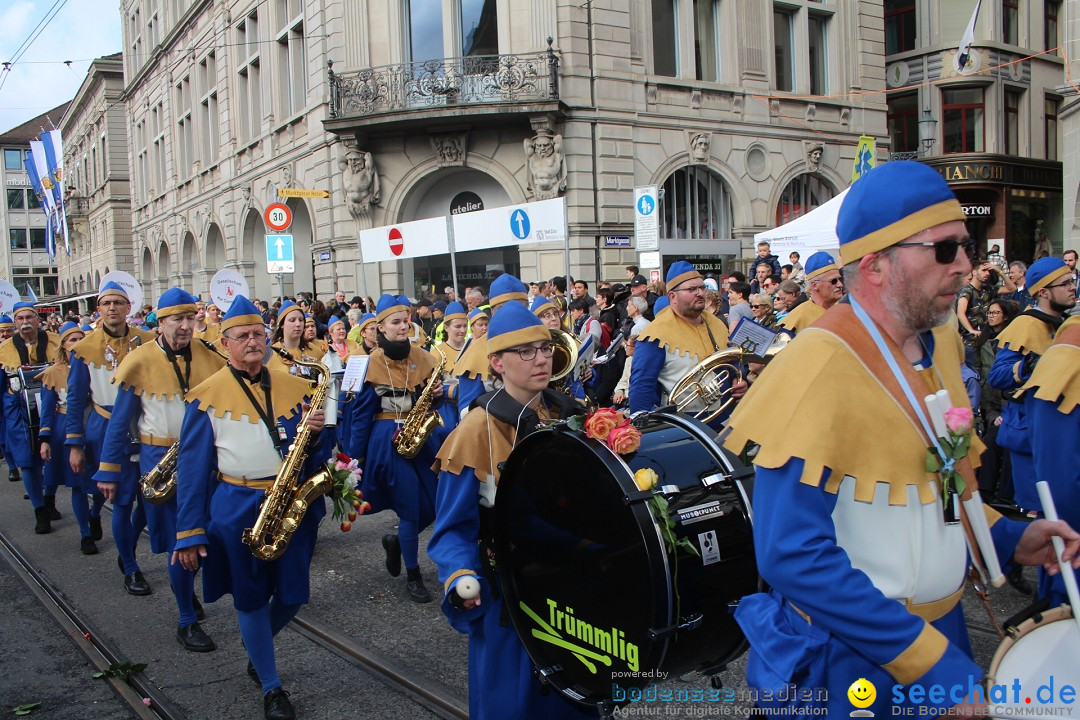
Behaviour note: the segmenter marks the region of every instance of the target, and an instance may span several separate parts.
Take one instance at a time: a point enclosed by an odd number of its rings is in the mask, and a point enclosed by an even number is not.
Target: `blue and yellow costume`
[[[389,535],[383,538],[388,555],[388,570],[398,558],[398,546],[411,583],[421,582],[418,568],[419,533],[431,523],[434,517],[436,477],[431,468],[440,439],[435,432],[426,441],[414,458],[405,458],[393,447],[393,439],[412,409],[417,396],[423,389],[438,363],[429,352],[407,341],[392,344],[380,337],[380,347],[372,351],[363,387],[351,404],[350,435],[346,444],[346,453],[361,461],[363,469],[361,489],[373,512],[391,509],[400,517],[398,537]],[[377,304],[377,318],[380,323],[407,310],[392,295],[382,295]],[[400,357],[391,358],[387,353],[388,348]]]
[[[358,324],[348,332],[347,339],[357,344],[360,350],[364,354],[370,354],[374,347],[368,348],[365,343],[363,337],[364,330],[371,324],[376,322],[376,316],[372,313],[365,313]]]
[[[221,355],[208,347],[202,339],[194,338],[185,350],[173,351],[161,336],[155,341],[145,343],[128,354],[114,374],[112,383],[119,388],[114,401],[94,479],[99,483],[116,483],[113,507],[128,515],[137,499],[142,502],[139,478],[152,470],[178,438],[185,409],[184,395],[192,388],[219,370],[225,363]],[[161,504],[144,503],[152,553],[170,553],[175,545],[177,504],[175,497]],[[186,628],[197,622],[193,603],[194,573],[186,571],[178,564],[170,564],[167,569],[179,612],[179,628]],[[171,288],[161,295],[156,311],[159,321],[171,316],[195,312],[195,297],[180,288]],[[134,554],[134,539],[117,545],[127,576],[141,571]],[[134,447],[139,449],[139,471],[138,475],[124,470]]]
[[[55,484],[47,484],[37,442],[31,430],[30,418],[18,371],[21,366],[47,364],[54,361],[59,348],[59,337],[38,328],[29,343],[19,331],[0,345],[0,386],[3,390],[0,406],[3,416],[3,432],[5,436],[5,456],[11,467],[18,468],[27,495],[34,509],[38,521],[35,531],[41,534],[50,532],[47,516],[55,512]],[[32,302],[19,302],[14,305],[13,315],[19,315],[20,311],[30,310],[37,313]]]
[[[1041,356],[1050,346],[1062,318],[1048,313],[1038,307],[1032,307],[1014,319],[998,335],[997,341],[1000,345],[988,378],[991,386],[1003,391],[1015,391],[1028,381]],[[1019,400],[1006,402],[1001,413],[1002,422],[998,431],[997,444],[1010,450],[1015,503],[1025,510],[1040,511],[1041,505],[1035,487],[1036,478],[1032,452],[1032,444],[1024,402]],[[1061,258],[1041,258],[1028,268],[1025,278],[1027,287],[1033,297],[1038,295],[1039,291],[1064,278],[1070,271]]]
[[[286,348],[283,341],[274,342],[274,347],[285,350],[294,360],[315,361],[320,361],[326,353],[325,349],[320,350],[301,337],[300,344],[293,348]],[[290,374],[314,381],[316,377],[313,371],[305,367],[287,363],[276,353],[270,352],[267,365],[270,369],[287,372]],[[291,301],[286,301],[281,305],[277,318],[277,329],[275,333],[275,337],[282,333],[286,317],[291,313],[303,313],[302,309],[295,303]]]
[[[445,339],[446,332],[445,328],[450,322],[460,319],[467,320],[465,309],[459,302],[453,301],[446,306],[442,322],[444,340],[436,344],[433,349],[437,359],[440,354],[445,355],[446,361],[444,372],[444,394],[442,402],[438,405],[438,410],[443,422],[443,437],[449,434],[457,425],[460,419],[460,414],[457,403],[459,384],[459,380],[455,373],[456,364],[468,344],[458,349],[453,348]]]
[[[1061,326],[1052,345],[1046,350],[1023,389],[1023,397],[1030,430],[1035,476],[1048,482],[1060,518],[1074,528],[1080,527],[1080,406],[1080,316],[1070,316]],[[1068,601],[1062,575],[1049,576],[1040,568],[1039,596],[1050,600],[1051,608]]]
[[[0,461],[4,461],[8,465],[9,471],[9,476],[13,481],[17,481],[17,468],[12,460],[6,455],[6,442],[4,438],[7,433],[0,433]],[[6,331],[9,337],[4,340],[0,340],[0,345],[14,333],[14,323],[11,317],[5,314],[0,314],[0,330]],[[2,420],[2,410],[0,410],[0,420]],[[1,427],[3,422],[0,422]]]
[[[779,354],[745,396],[730,419],[726,448],[740,453],[747,442],[759,443],[753,502],[756,561],[770,592],[743,597],[735,616],[752,644],[746,673],[750,686],[796,704],[824,705],[830,717],[848,716],[852,708],[846,692],[855,680],[865,678],[877,688],[876,701],[867,709],[880,718],[892,714],[893,685],[944,686],[944,699],[927,696],[926,708],[957,704],[984,673],[972,659],[960,601],[967,568],[967,549],[961,525],[944,523],[937,473],[926,471],[928,436],[919,417],[926,394],[944,388],[956,407],[969,407],[960,371],[964,350],[952,323],[921,334],[925,357],[913,365],[849,294]],[[964,221],[963,211],[939,173],[915,162],[890,162],[871,171],[852,187],[840,211],[841,256],[845,266],[941,222]],[[1008,559],[1026,525],[1002,519],[988,507],[985,511],[999,558]],[[958,468],[971,489],[982,445],[977,438]],[[828,696],[783,692],[793,682],[799,690],[825,688]],[[758,702],[767,713],[784,711],[784,701]],[[918,409],[909,404],[903,386],[910,388]],[[783,422],[777,422],[776,410],[790,412]],[[887,195],[896,201],[883,205],[878,199]]]
[[[330,338],[330,332],[337,325],[345,325],[344,320],[337,316],[331,316],[327,326],[327,351],[322,359],[323,364],[333,372],[332,365],[336,364],[343,370],[352,356],[364,354],[360,346],[346,336],[345,340],[340,344],[336,344]],[[349,438],[348,424],[350,419],[349,404],[355,399],[339,395],[337,399],[337,418],[326,418],[333,425],[323,430],[332,434],[332,445],[337,445],[339,438]]]
[[[569,376],[560,381],[553,381],[552,386],[565,386],[570,396],[580,401],[584,402],[586,398],[586,393],[581,377],[585,364],[587,360],[579,355],[579,361]],[[539,295],[534,298],[529,310],[539,318],[549,311],[553,311],[557,314],[559,309],[546,297]],[[577,344],[580,351],[581,342],[575,335],[568,333]],[[557,329],[562,330],[561,322]]]
[[[667,403],[668,395],[677,382],[697,364],[714,353],[727,347],[728,333],[726,326],[712,313],[702,312],[700,324],[692,324],[670,310],[661,314],[659,309],[654,308],[655,318],[638,337],[634,353],[629,386],[630,412],[649,410]],[[666,278],[669,293],[683,283],[692,280],[701,280],[701,274],[686,261],[677,261],[669,268]],[[683,408],[687,412],[696,412],[702,408],[699,400]]]
[[[541,685],[534,677],[533,665],[511,624],[502,620],[503,610],[496,579],[480,542],[490,543],[490,530],[481,518],[493,508],[499,476],[498,463],[505,461],[519,438],[516,426],[489,414],[487,401],[510,398],[503,390],[485,394],[476,408],[468,414],[439,450],[436,466],[440,473],[435,528],[428,546],[428,554],[436,563],[445,591],[442,608],[454,628],[469,635],[469,716],[474,720],[509,718],[528,720],[595,717],[597,713],[580,710],[556,692],[541,693]],[[524,344],[550,340],[549,330],[525,308],[511,304],[495,313],[486,339],[489,352],[497,352]],[[453,604],[455,588],[462,577],[474,577],[481,585],[481,605],[468,611]],[[550,390],[544,392],[544,401],[534,410],[537,419],[557,419],[570,401]],[[521,413],[515,411],[509,414],[519,418]]]
[[[500,386],[501,381],[492,374],[488,362],[488,353],[486,349],[485,336],[478,338],[472,336],[455,366],[455,375],[458,379],[458,395],[457,400],[459,416],[463,418],[469,411],[472,401],[481,395]],[[482,317],[490,320],[502,305],[511,301],[515,301],[524,306],[528,301],[528,288],[515,276],[505,273],[495,279],[490,286],[490,312],[482,307],[475,308],[468,316],[470,334],[473,324]]]
[[[47,484],[58,488],[61,484],[71,489],[71,501],[72,509],[80,530],[81,547],[84,554],[93,554],[97,552],[92,531],[91,517],[97,518],[96,526],[100,527],[100,513],[105,499],[98,493],[95,505],[91,510],[85,489],[85,480],[73,471],[70,464],[68,447],[64,444],[65,436],[67,404],[67,382],[69,371],[68,360],[62,349],[64,341],[74,333],[84,334],[84,330],[75,322],[68,322],[61,326],[59,333],[60,346],[54,365],[40,375],[42,385],[41,400],[41,425],[39,437],[50,445],[50,459],[45,465],[44,471]]]
[[[303,404],[312,390],[308,382],[265,366],[255,379],[229,365],[216,372],[189,393],[179,436],[176,551],[204,545],[203,588],[205,600],[212,603],[226,594],[232,594],[245,647],[266,693],[281,686],[274,659],[273,638],[309,599],[309,569],[320,521],[326,513],[323,498],[313,501],[281,558],[270,562],[257,560],[242,539],[244,529],[253,527],[266,493],[281,467],[283,454],[297,434]],[[262,319],[254,305],[245,297],[237,295],[220,325],[223,333],[240,326],[262,326]],[[310,449],[302,474],[306,478],[330,458],[330,449],[325,438],[320,437]],[[277,426],[273,431],[264,424],[262,412]],[[276,429],[280,427],[286,436],[279,440]]]
[[[788,331],[793,335],[810,326],[826,313],[826,309],[811,299],[798,305],[779,322],[780,326]],[[832,270],[840,270],[831,254],[819,250],[809,257],[805,263],[806,283]]]

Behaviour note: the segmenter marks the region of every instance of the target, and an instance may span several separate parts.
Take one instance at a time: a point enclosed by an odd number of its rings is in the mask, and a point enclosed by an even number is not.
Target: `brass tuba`
[[[444,424],[438,412],[432,410],[434,388],[441,382],[447,362],[446,354],[436,345],[435,350],[440,354],[440,360],[392,441],[395,449],[399,455],[410,459],[415,457],[435,428]]]
[[[273,348],[287,362],[317,370],[321,374],[310,400],[310,405],[301,422],[297,433],[271,486],[267,491],[253,528],[244,530],[242,541],[248,545],[256,558],[266,561],[276,560],[285,553],[292,536],[298,528],[310,506],[318,497],[330,491],[333,485],[332,470],[327,464],[311,477],[302,481],[300,475],[314,437],[307,423],[313,412],[321,408],[331,382],[328,367],[317,361],[295,360],[280,348]]]
[[[550,333],[554,348],[552,363],[551,386],[563,393],[569,394],[569,387],[572,373],[578,362],[578,346],[576,338],[566,331],[550,329]]]

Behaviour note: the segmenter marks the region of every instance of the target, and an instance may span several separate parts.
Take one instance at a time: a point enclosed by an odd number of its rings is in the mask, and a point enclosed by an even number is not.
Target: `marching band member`
[[[213,307],[213,312],[220,312],[212,302],[209,306],[199,299],[196,304],[196,313],[195,320],[194,337],[205,340],[209,342],[215,342],[220,334],[220,327],[217,321],[211,322],[208,317]]]
[[[989,373],[989,382],[992,387],[1009,392],[1016,390],[1029,380],[1041,356],[1049,347],[1067,312],[1076,305],[1076,284],[1067,265],[1059,258],[1046,257],[1038,260],[1029,267],[1025,276],[1026,287],[1035,301],[1035,306],[1029,308],[1007,325],[998,336],[999,349]],[[1031,448],[1031,440],[1023,400],[1010,400],[1003,406],[997,440],[998,445],[1010,450],[1015,503],[1033,515],[1042,509],[1035,486],[1036,479]]]
[[[362,354],[361,348],[347,337],[345,320],[337,316],[332,316],[327,327],[328,350],[323,359],[323,364],[333,371],[335,364],[342,369],[346,366],[350,357],[355,354]],[[326,429],[333,432],[333,445],[340,439],[349,438],[348,423],[351,415],[348,411],[348,404],[353,400],[342,396],[339,392],[337,410],[336,427]],[[339,387],[340,383],[336,383],[334,387]]]
[[[700,273],[685,261],[677,261],[670,266],[666,277],[668,310],[662,314],[660,308],[654,308],[655,318],[638,337],[630,380],[630,412],[652,409],[666,403],[668,395],[677,382],[702,360],[728,345],[728,332],[722,321],[712,314],[704,311],[706,287]],[[733,396],[737,398],[745,393],[746,383],[741,380],[732,387]],[[696,401],[684,409],[689,412],[700,410],[700,401]],[[723,421],[721,416],[715,422]]]
[[[325,514],[325,502],[320,498],[311,504],[282,557],[273,561],[256,560],[241,538],[245,529],[253,527],[266,493],[273,485],[288,447],[297,434],[311,386],[307,381],[263,365],[267,333],[257,309],[246,297],[237,295],[220,327],[229,363],[190,391],[179,435],[177,532],[173,561],[194,574],[202,559],[204,598],[209,603],[231,593],[243,642],[250,661],[248,671],[262,685],[266,720],[292,720],[296,714],[278,675],[272,639],[310,598],[309,570],[319,522]],[[307,423],[320,440],[310,450],[302,473],[306,479],[329,459],[331,449],[321,433],[325,417],[321,408],[311,413]]]
[[[117,368],[112,381],[118,388],[94,478],[101,493],[125,514],[130,514],[132,506],[141,492],[139,478],[123,471],[135,439],[130,431],[137,427],[140,477],[152,471],[178,438],[185,407],[184,398],[188,391],[224,366],[224,358],[199,339],[193,339],[196,298],[180,288],[171,288],[160,296],[157,309],[159,335],[155,341],[146,343],[132,351]],[[199,626],[197,605],[194,596],[195,574],[176,564],[169,564],[166,554],[167,569],[179,612],[177,640],[187,650],[206,653],[215,649],[215,644]],[[156,554],[171,552],[176,541],[176,501],[174,497],[160,505],[143,501],[152,551]],[[134,545],[117,543],[126,570],[141,572],[133,553]]]
[[[281,306],[278,313],[276,326],[271,341],[274,346],[286,350],[294,360],[314,360],[317,349],[313,348],[305,337],[306,325],[306,316],[300,306],[291,301],[286,301]],[[268,365],[271,369],[282,370],[313,380],[308,368],[287,364],[275,353],[271,353]],[[325,355],[324,351],[318,358]]]
[[[446,339],[434,347],[446,356],[444,391],[444,397],[438,408],[443,421],[444,432],[448,434],[458,424],[460,417],[457,405],[458,379],[454,373],[455,365],[466,345],[467,317],[464,306],[456,300],[446,305],[442,319],[441,327]]]
[[[1080,356],[1080,316],[1074,315],[1065,320],[1055,337],[1053,344],[1043,354],[1024,389],[1024,400],[1031,438],[1035,477],[1048,481],[1059,517],[1073,527],[1080,527],[1080,441]],[[1061,576],[1049,576],[1040,568],[1039,581],[1039,598],[1049,598],[1051,608],[1069,601]]]
[[[304,338],[308,345],[313,351],[316,357],[321,357],[325,355],[328,349],[327,343],[317,337],[317,325],[315,320],[312,316],[305,314]]]
[[[491,545],[491,516],[499,478],[499,464],[506,460],[515,444],[537,427],[541,420],[563,418],[585,412],[574,400],[548,388],[552,365],[553,345],[549,330],[533,313],[513,302],[494,313],[486,343],[489,361],[502,380],[502,389],[484,394],[439,450],[436,463],[439,474],[435,528],[427,549],[445,586],[442,608],[454,628],[469,635],[469,716],[474,720],[488,720],[492,718],[538,719],[595,717],[596,713],[576,708],[558,692],[544,692],[534,676],[533,665],[512,626],[502,621],[502,608],[496,578],[489,565],[487,552]],[[466,600],[457,591],[463,581],[481,589]]]
[[[755,560],[769,592],[743,597],[735,614],[751,645],[746,679],[752,688],[774,690],[773,701],[758,699],[765,713],[849,715],[848,688],[860,677],[879,689],[868,711],[879,717],[927,711],[934,715],[962,702],[984,672],[973,662],[961,601],[969,558],[962,524],[947,522],[938,472],[927,470],[927,447],[935,447],[936,430],[923,397],[947,388],[953,408],[951,426],[958,434],[972,433],[970,404],[959,372],[964,353],[952,313],[954,299],[971,267],[963,248],[970,243],[961,206],[937,170],[920,163],[899,161],[875,167],[851,188],[840,210],[837,225],[848,295],[776,357],[732,414],[725,446],[738,454],[749,440],[759,445],[753,501]],[[1080,549],[1080,536],[1063,523],[1007,521],[987,506],[983,509],[1001,563],[1051,564],[1050,533],[1065,537],[1070,561]],[[975,437],[955,467],[971,490],[982,446]],[[899,698],[884,689],[913,685],[946,691]],[[827,700],[781,691],[792,683],[807,689],[827,688]],[[791,408],[791,415],[778,422],[777,407]],[[984,691],[966,700],[986,703]]]
[[[50,521],[62,519],[55,507],[55,483],[46,485],[42,460],[38,453],[36,430],[32,425],[27,406],[25,391],[17,374],[21,366],[49,364],[54,360],[59,347],[58,336],[41,329],[41,319],[32,302],[17,302],[13,308],[14,327],[18,330],[0,346],[0,381],[4,390],[0,408],[3,414],[7,457],[14,467],[18,468],[22,481],[35,513],[35,534],[51,533]]]
[[[0,314],[0,343],[11,338],[14,334],[14,322],[10,315],[4,314]]]
[[[13,482],[17,482],[21,479],[16,465],[12,456],[8,454],[4,437],[7,433],[0,433],[0,460],[2,460],[8,465],[9,473],[9,481]],[[0,346],[5,341],[11,338],[14,333],[14,323],[11,317],[5,313],[0,316]],[[0,427],[2,427],[2,410],[0,410]]]
[[[459,416],[463,418],[469,411],[472,401],[484,393],[496,388],[497,379],[491,372],[484,338],[488,329],[490,317],[504,304],[513,301],[527,307],[528,289],[519,279],[505,272],[495,279],[490,286],[490,315],[481,308],[474,309],[468,316],[472,339],[455,366],[455,374],[458,378],[458,406]]]
[[[377,337],[378,333],[376,317],[374,313],[365,313],[356,327],[352,328],[348,333],[347,338],[352,342],[356,343],[362,353],[369,355],[377,346]]]
[[[68,448],[64,445],[66,422],[67,398],[67,382],[69,371],[68,357],[73,346],[85,337],[85,332],[76,322],[68,322],[60,327],[59,338],[60,344],[54,364],[39,377],[42,383],[41,405],[40,456],[45,464],[44,469],[47,485],[58,487],[62,484],[71,489],[71,506],[80,530],[80,551],[87,556],[99,552],[94,541],[101,538],[100,515],[105,498],[94,490],[95,502],[92,510],[88,501],[87,480],[74,473],[70,467]],[[92,518],[97,519],[92,529],[91,523]]]
[[[144,343],[153,343],[154,333],[131,327],[125,322],[132,306],[126,292],[118,283],[108,282],[99,290],[97,304],[102,320],[101,326],[72,347],[69,369],[65,442],[69,449],[69,462],[74,473],[86,477],[88,490],[95,492],[94,483],[102,453],[108,422],[118,390],[112,383],[113,374],[128,354]],[[135,563],[135,547],[144,522],[141,509],[132,513],[132,506],[117,505],[113,508],[112,529],[124,576],[124,587],[132,595],[148,595],[152,590]],[[121,458],[115,470],[120,476],[131,479],[137,468],[126,458]]]
[[[407,296],[402,295],[397,298],[398,304],[406,308],[410,314],[410,320],[409,341],[413,344],[425,349],[429,348],[431,340],[428,335],[420,323],[412,320],[414,309],[412,303]]]
[[[468,337],[471,339],[477,339],[482,338],[486,335],[491,315],[488,309],[478,307],[469,312],[468,317]]]
[[[541,321],[544,326],[551,330],[563,330],[562,320],[557,307],[549,298],[539,295],[534,298],[530,309]],[[569,377],[564,379],[567,384],[569,394],[579,401],[584,402],[586,395],[582,379],[583,372],[592,372],[586,359],[579,355],[578,363]],[[566,333],[577,343],[580,349],[581,343],[580,338],[570,333]]]
[[[844,287],[839,267],[831,255],[823,251],[817,251],[807,259],[804,268],[811,301],[801,303],[780,321],[780,326],[788,330],[794,335],[808,327],[816,321],[843,296]]]
[[[387,554],[386,567],[392,577],[400,575],[403,558],[407,574],[407,593],[414,602],[425,603],[431,600],[418,568],[418,534],[433,520],[436,476],[430,468],[435,456],[436,444],[434,437],[429,437],[414,458],[405,458],[396,451],[393,441],[436,367],[436,359],[429,353],[408,340],[410,328],[409,311],[393,295],[381,296],[376,306],[380,346],[372,352],[363,387],[351,404],[350,432],[346,452],[361,463],[363,470],[361,489],[373,512],[392,509],[399,517],[399,533],[384,535],[382,544]],[[442,396],[443,388],[440,382],[435,389],[435,399]]]

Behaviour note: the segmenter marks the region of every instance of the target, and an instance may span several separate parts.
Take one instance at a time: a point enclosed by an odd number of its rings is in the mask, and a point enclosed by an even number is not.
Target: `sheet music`
[[[364,382],[370,359],[369,355],[353,355],[349,359],[346,365],[344,375],[341,381],[340,392],[359,392]]]
[[[729,342],[732,347],[740,348],[753,355],[763,355],[767,349],[777,337],[778,333],[745,316],[737,324],[734,330],[729,337]]]

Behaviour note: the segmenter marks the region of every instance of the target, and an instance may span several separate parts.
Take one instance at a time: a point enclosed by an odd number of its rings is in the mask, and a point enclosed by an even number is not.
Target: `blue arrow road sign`
[[[528,214],[521,209],[517,209],[511,214],[510,221],[510,226],[512,234],[520,240],[524,240],[530,235],[531,225]]]
[[[277,273],[291,273],[295,271],[293,235],[267,234],[266,239],[266,252],[268,272],[272,274]]]
[[[653,197],[647,194],[640,197],[637,204],[637,209],[640,215],[646,216],[652,213],[655,208],[656,203]]]

